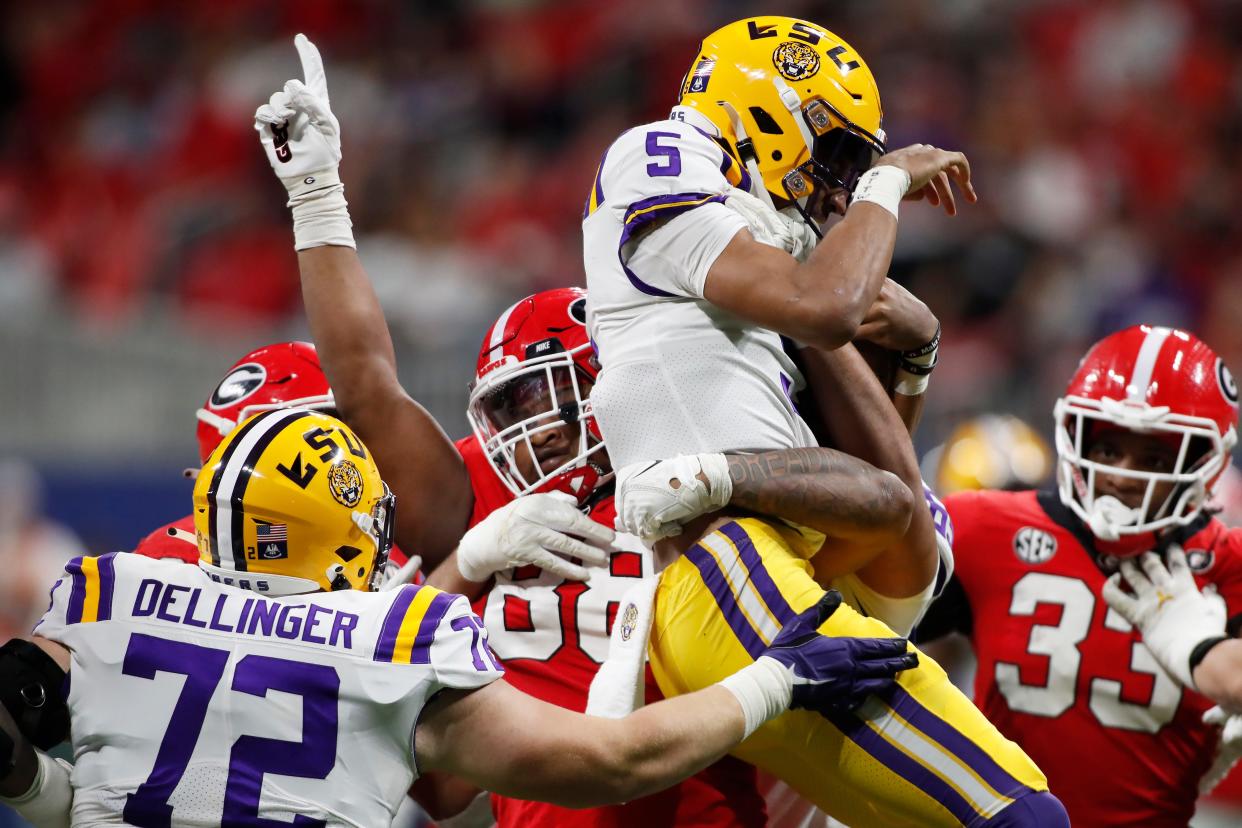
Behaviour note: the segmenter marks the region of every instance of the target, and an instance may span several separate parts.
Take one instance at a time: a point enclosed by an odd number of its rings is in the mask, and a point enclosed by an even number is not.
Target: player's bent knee
[[[1071,824],[1066,810],[1058,798],[1049,791],[1041,791],[1027,794],[1018,799],[994,818],[986,823],[989,828],[1070,828]]]

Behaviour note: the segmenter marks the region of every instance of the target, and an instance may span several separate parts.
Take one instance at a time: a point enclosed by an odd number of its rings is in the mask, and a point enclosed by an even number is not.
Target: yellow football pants
[[[815,805],[853,828],[892,828],[983,824],[1025,793],[1048,790],[1045,776],[1017,745],[1005,738],[949,680],[940,665],[921,653],[919,667],[902,673],[893,692],[871,698],[856,712],[827,716],[802,710],[790,711],[762,726],[733,752],[736,756],[784,780]],[[651,666],[663,694],[670,697],[707,687],[752,662],[791,617],[816,603],[823,594],[792,530],[750,518],[730,521],[707,535],[663,573],[657,593],[650,649]],[[819,631],[836,636],[895,637],[895,633],[879,620],[867,618],[843,603]]]

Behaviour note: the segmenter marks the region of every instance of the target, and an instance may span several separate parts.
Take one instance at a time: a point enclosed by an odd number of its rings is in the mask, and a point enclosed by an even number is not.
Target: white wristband
[[[894,392],[904,396],[919,396],[925,393],[929,383],[930,374],[915,374],[898,367],[895,376]]]
[[[698,454],[701,471],[708,482],[711,503],[718,509],[724,508],[730,502],[732,495],[732,481],[727,457],[721,453]]]
[[[733,694],[744,712],[745,732],[743,738],[749,737],[758,727],[786,711],[791,703],[793,684],[789,671],[773,658],[762,656],[753,663],[717,683]]]
[[[899,205],[909,188],[911,180],[908,172],[895,166],[885,164],[871,168],[860,177],[853,192],[852,203],[869,202],[882,207],[897,218]]]
[[[291,209],[294,225],[295,249],[300,251],[316,247],[330,245],[356,248],[348,206],[344,196],[344,187],[336,170],[325,170],[292,185],[285,183],[291,194],[287,204]]]

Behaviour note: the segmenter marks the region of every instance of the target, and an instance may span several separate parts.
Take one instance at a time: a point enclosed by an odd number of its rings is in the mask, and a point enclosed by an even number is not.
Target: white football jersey
[[[122,553],[73,559],[53,588],[51,606],[35,631],[71,650],[68,697],[75,765],[73,825],[194,826],[293,824],[304,826],[388,826],[417,772],[413,757],[412,732],[424,703],[442,688],[478,689],[503,674],[487,646],[485,630],[463,597],[413,585],[385,593],[345,591],[274,598],[217,583],[196,566]]]
[[[639,126],[623,134],[605,153],[589,197],[583,224],[589,329],[603,367],[591,394],[592,406],[615,468],[681,454],[752,449],[774,449],[816,445],[815,437],[794,408],[793,394],[804,386],[803,378],[786,353],[780,336],[716,307],[703,298],[707,274],[714,261],[747,221],[722,203],[731,186],[749,187],[746,174],[712,137],[690,123],[672,119]]]

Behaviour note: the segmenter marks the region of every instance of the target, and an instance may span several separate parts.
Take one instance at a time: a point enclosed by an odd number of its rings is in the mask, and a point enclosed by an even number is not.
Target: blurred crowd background
[[[95,551],[130,545],[151,526],[185,513],[189,485],[178,472],[194,462],[193,413],[231,362],[258,344],[306,336],[287,212],[252,128],[252,110],[299,69],[290,36],[305,30],[325,53],[334,108],[343,124],[344,174],[362,256],[390,319],[405,385],[456,436],[466,433],[464,403],[478,342],[498,311],[526,292],[582,282],[579,224],[582,202],[601,151],[623,128],[665,115],[702,34],[747,13],[774,12],[812,18],[849,39],[880,80],[891,146],[924,141],[968,152],[982,200],[953,220],[920,205],[905,209],[894,274],[928,302],[944,323],[944,346],[918,443],[926,453],[968,418],[987,410],[1016,414],[1048,437],[1052,402],[1090,341],[1137,320],[1190,326],[1242,370],[1242,167],[1242,4],[1220,0],[916,0],[809,2],[479,0],[459,3],[321,0],[293,3],[48,0],[3,6],[0,30],[0,349],[0,557],[16,545],[46,548],[53,569],[75,540],[37,517],[46,511]]]
[[[188,490],[174,471],[193,463],[193,412],[229,364],[256,344],[305,335],[287,210],[252,129],[252,110],[299,69],[290,36],[305,30],[324,52],[334,108],[343,125],[345,180],[362,255],[388,313],[407,386],[456,436],[465,433],[464,398],[478,341],[497,312],[525,292],[582,282],[579,220],[583,199],[602,149],[624,128],[665,115],[702,34],[739,16],[764,10],[808,17],[845,36],[868,61],[880,83],[891,145],[925,141],[968,152],[982,200],[954,220],[918,205],[905,211],[894,274],[926,300],[944,322],[944,347],[919,442],[925,451],[974,412],[999,410],[1020,415],[1048,436],[1051,404],[1089,342],[1136,320],[1189,326],[1242,369],[1242,169],[1242,4],[1225,0],[918,0],[750,3],[703,0],[479,0],[458,3],[303,0],[297,3],[44,0],[4,5],[0,62],[0,413],[0,453],[33,464],[60,512],[82,478],[111,480],[99,496],[119,500],[142,480],[179,502]],[[86,542],[111,546],[134,540],[116,534],[125,508],[76,520]]]
[[[195,462],[194,412],[233,360],[261,343],[306,336],[285,201],[252,131],[253,109],[299,70],[291,35],[304,30],[324,52],[334,109],[343,125],[344,176],[361,254],[389,315],[405,385],[456,437],[465,433],[465,397],[479,340],[498,310],[531,291],[582,282],[579,220],[600,151],[624,128],[665,115],[703,34],[732,19],[762,11],[807,17],[844,36],[868,61],[880,84],[891,146],[925,141],[968,152],[982,200],[953,220],[919,205],[904,210],[894,274],[929,303],[943,322],[944,343],[918,443],[926,453],[968,417],[988,411],[1016,414],[1050,438],[1052,404],[1089,342],[1138,321],[1189,326],[1242,371],[1242,3],[1225,0],[783,0],[475,0],[467,2],[185,0],[42,0],[0,5],[0,559],[6,572],[0,609],[0,638],[20,629],[40,607],[49,571],[83,545],[97,553],[130,545],[152,527],[188,512],[189,484],[179,471]]]

